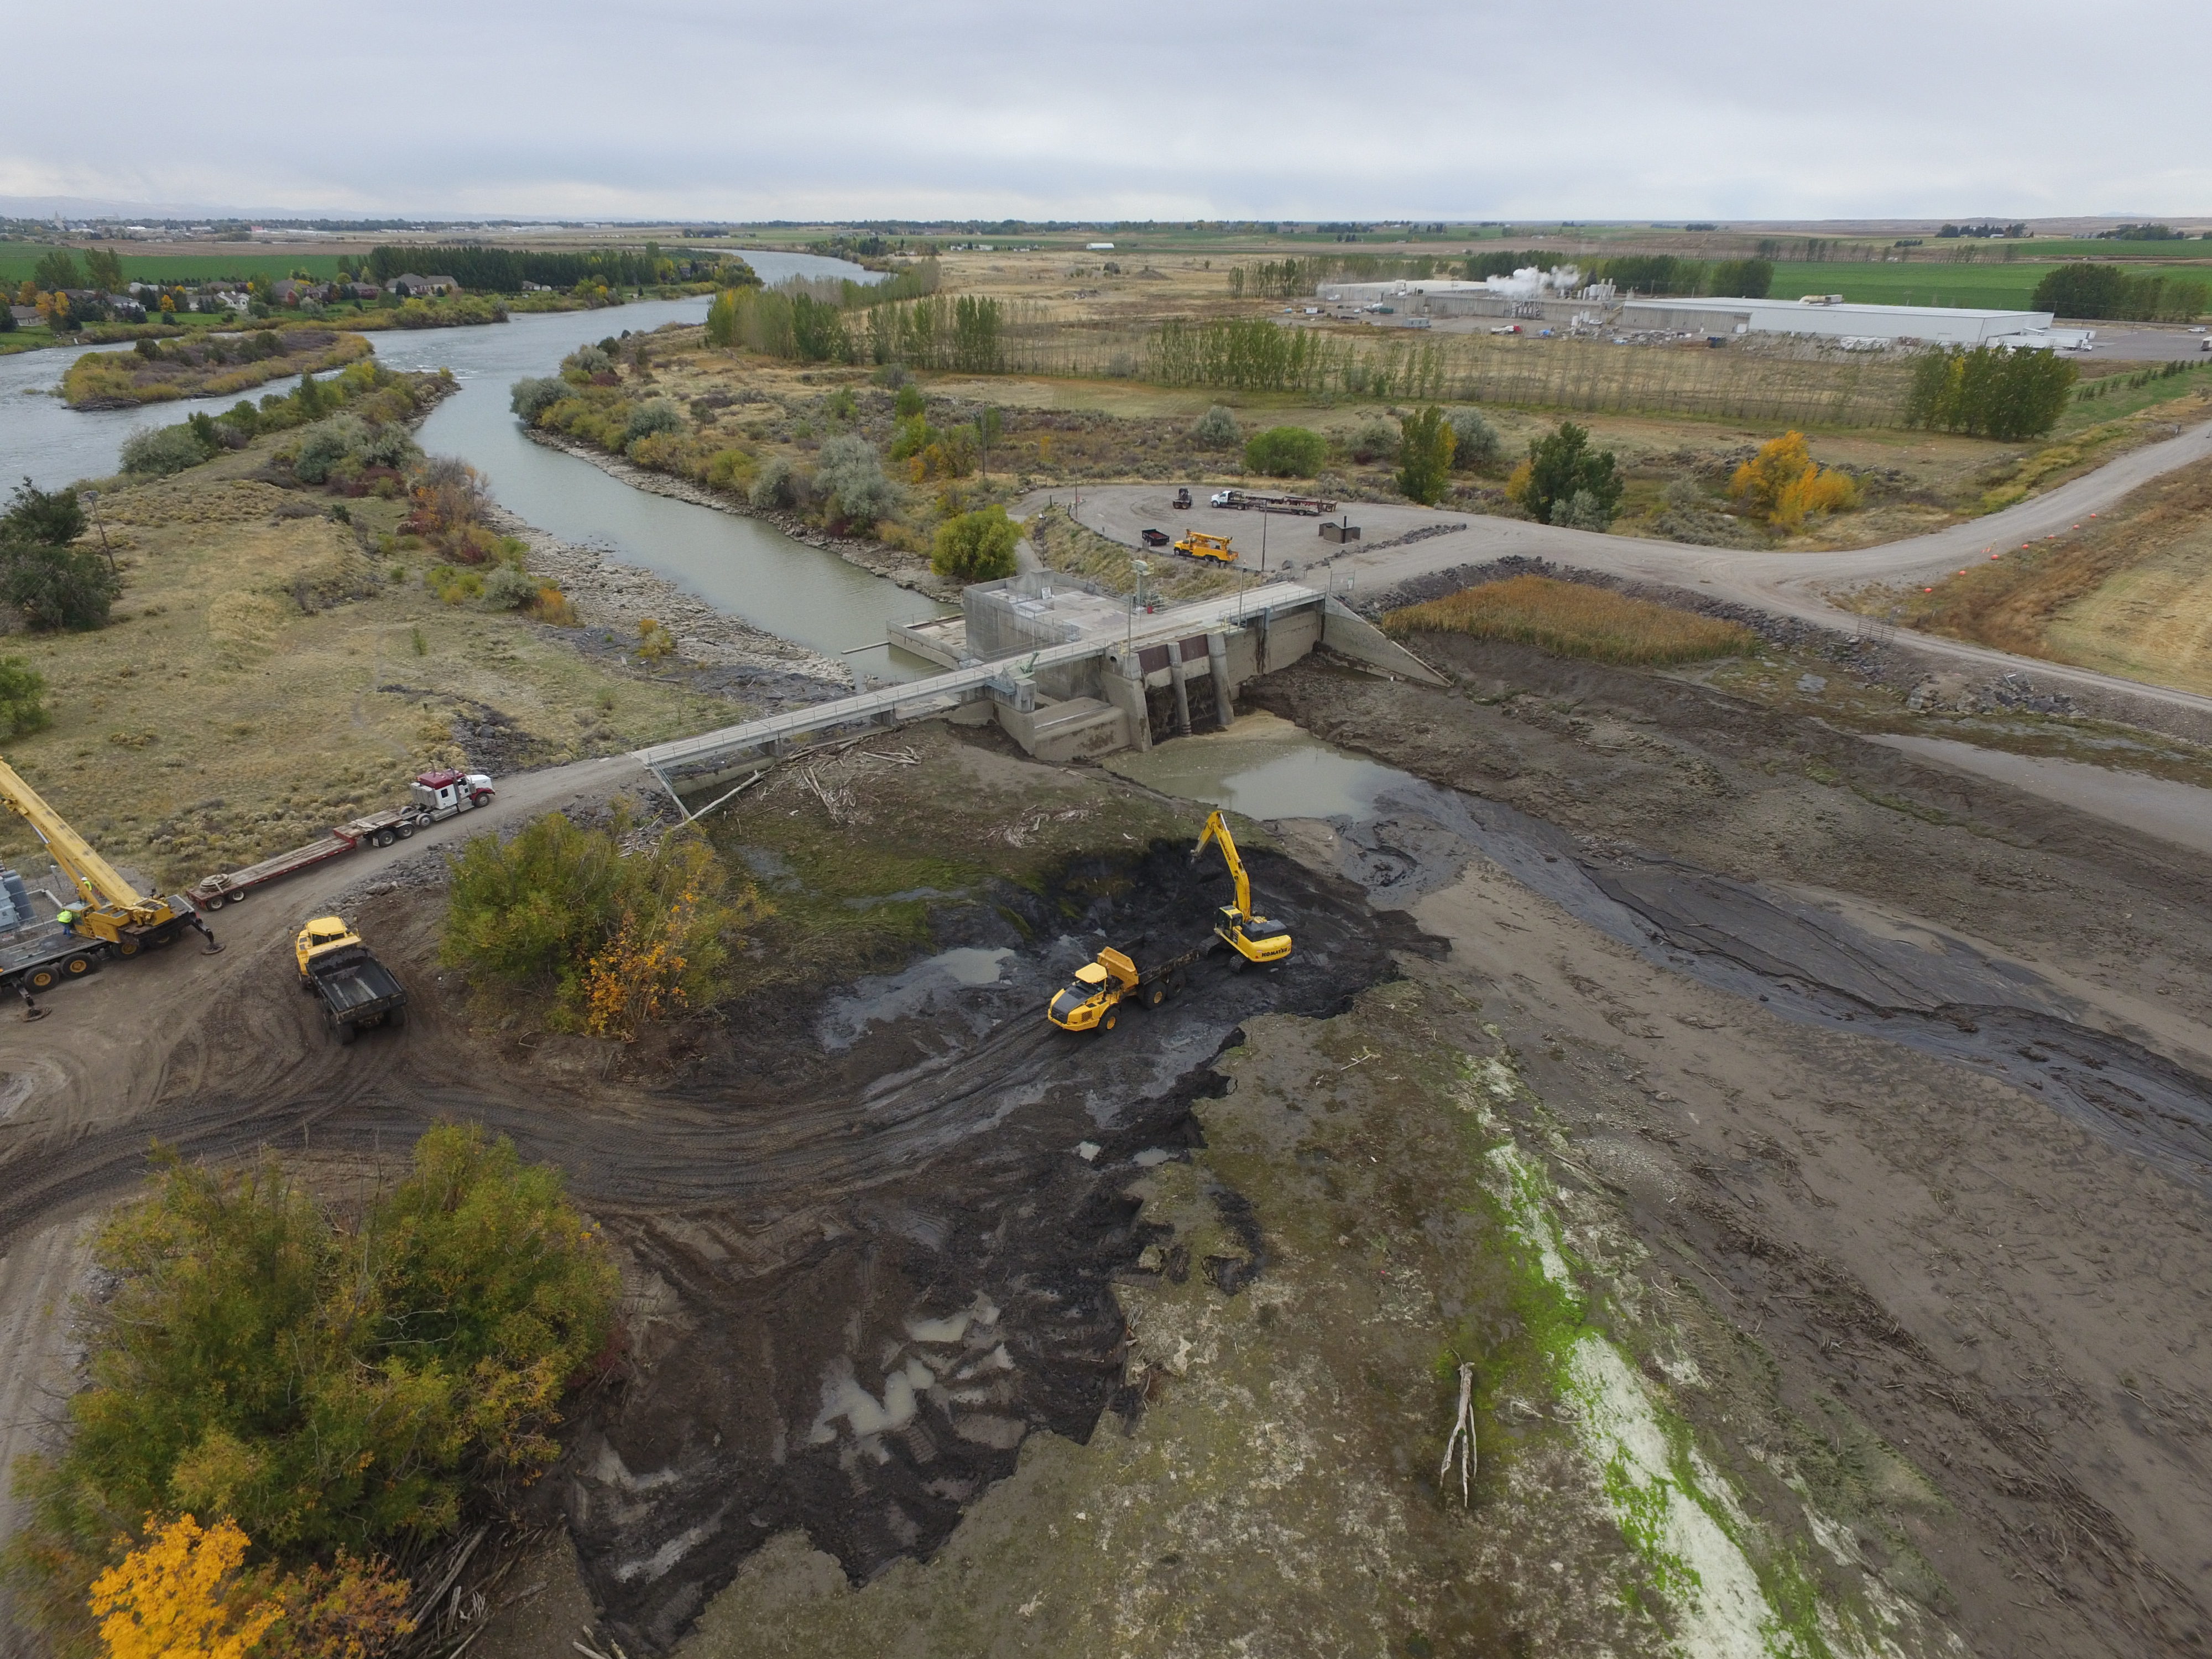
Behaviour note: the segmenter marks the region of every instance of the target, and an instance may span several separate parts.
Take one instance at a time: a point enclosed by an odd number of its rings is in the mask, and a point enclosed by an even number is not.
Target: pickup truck
[[[328,916],[310,921],[295,939],[295,956],[303,989],[321,999],[326,1023],[340,1044],[351,1044],[362,1030],[380,1026],[395,1029],[404,1024],[406,995],[404,988],[342,918]]]

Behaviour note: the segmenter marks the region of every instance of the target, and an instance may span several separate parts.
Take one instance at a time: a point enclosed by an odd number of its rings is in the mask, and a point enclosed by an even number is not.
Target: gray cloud
[[[1885,0],[1837,9],[1738,0],[1543,8],[1419,0],[1392,7],[1144,0],[1078,9],[982,0],[865,11],[658,0],[624,8],[392,0],[369,10],[295,9],[278,29],[230,27],[190,10],[88,33],[65,8],[12,8],[9,117],[0,143],[0,195],[255,204],[392,212],[757,217],[968,216],[1749,217],[2180,211],[2212,208],[2212,104],[2163,73],[2158,42],[2193,52],[2203,13],[2181,0],[2115,0],[2094,16],[2043,0]]]

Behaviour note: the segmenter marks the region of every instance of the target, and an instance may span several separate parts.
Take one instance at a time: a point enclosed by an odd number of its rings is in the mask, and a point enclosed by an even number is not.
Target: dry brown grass
[[[108,855],[170,885],[304,842],[368,806],[389,803],[423,766],[467,760],[501,773],[517,757],[546,763],[626,749],[735,718],[732,706],[592,659],[524,616],[442,603],[422,586],[426,551],[369,556],[351,528],[327,517],[331,499],[252,478],[275,440],[166,479],[111,486],[100,507],[124,578],[113,626],[91,634],[0,635],[0,656],[21,657],[46,679],[52,726],[6,744],[7,758]],[[500,757],[456,738],[456,720],[480,726],[495,714],[512,722]],[[0,862],[35,854],[36,842],[19,818],[0,813]],[[389,532],[403,505],[368,498],[347,503],[356,524]]]
[[[1425,632],[1455,632],[1534,645],[1557,654],[1619,664],[1655,665],[1684,663],[1741,653],[1756,643],[1749,631],[1730,623],[1583,584],[1529,575],[1473,586],[1441,599],[1395,611],[1381,619],[1386,631],[1399,637]]]
[[[1934,586],[1933,592],[1872,591],[1859,596],[1854,607],[1875,614],[1893,605],[1910,627],[2021,654],[2063,661],[2187,689],[2212,690],[2212,463],[2200,463],[2148,483],[2080,530],[2030,550],[2012,549]]]

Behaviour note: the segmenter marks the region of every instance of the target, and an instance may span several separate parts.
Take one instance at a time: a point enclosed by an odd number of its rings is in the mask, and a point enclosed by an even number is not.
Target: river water
[[[588,463],[528,441],[507,405],[514,380],[554,372],[562,357],[582,343],[702,318],[709,301],[700,296],[594,311],[522,315],[502,325],[372,334],[379,360],[397,369],[451,368],[461,387],[426,420],[419,439],[429,453],[458,455],[487,475],[501,505],[562,540],[605,549],[613,557],[664,576],[717,609],[846,661],[877,680],[907,680],[940,671],[884,643],[887,624],[939,614],[935,603],[760,522],[631,489]],[[198,409],[218,414],[237,397],[165,404],[144,410],[73,412],[49,392],[80,351],[58,349],[0,357],[0,480],[30,478],[44,489],[113,472],[122,443],[135,429],[174,423]],[[769,283],[793,274],[863,276],[855,266],[805,255],[749,252],[744,255]],[[286,382],[257,389],[254,396],[285,389]]]

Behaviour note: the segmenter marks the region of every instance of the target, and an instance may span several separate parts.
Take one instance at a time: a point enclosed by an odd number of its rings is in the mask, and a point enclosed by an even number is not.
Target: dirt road
[[[2212,422],[2131,452],[2080,478],[1984,518],[1887,545],[1830,553],[1754,553],[1683,545],[1396,504],[1361,503],[1345,510],[1365,531],[1364,544],[1344,553],[1319,540],[1315,520],[1273,515],[1267,525],[1270,573],[1293,561],[1303,580],[1326,581],[1316,562],[1329,555],[1327,570],[1355,597],[1449,569],[1513,556],[1534,557],[1638,581],[1671,586],[1856,634],[1866,623],[1827,600],[1825,591],[1863,582],[1921,581],[2068,531],[2154,477],[2212,456]],[[1172,509],[1170,487],[1112,484],[1082,492],[1079,518],[1086,526],[1133,547],[1145,527],[1194,528],[1235,537],[1243,567],[1257,571],[1263,515],[1201,506],[1186,514]],[[1915,648],[1985,672],[2025,671],[2052,686],[2125,694],[2212,716],[2212,699],[1929,635],[1914,635]],[[1394,547],[1372,545],[1418,536]],[[1064,504],[1070,492],[1052,492]]]

